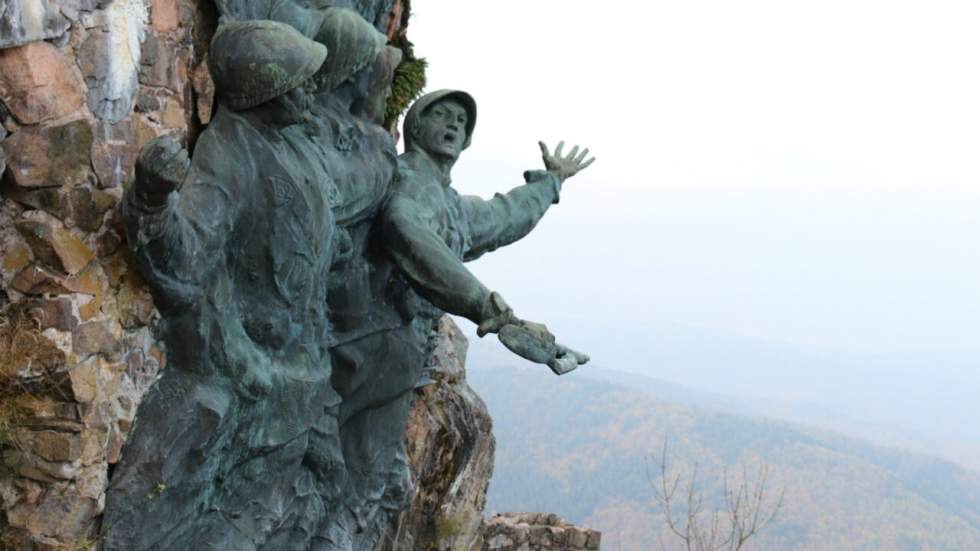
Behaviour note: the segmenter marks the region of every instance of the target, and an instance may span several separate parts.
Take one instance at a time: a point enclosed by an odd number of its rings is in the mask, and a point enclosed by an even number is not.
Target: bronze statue
[[[588,361],[588,357],[557,344],[544,326],[518,319],[501,296],[488,290],[462,263],[527,236],[549,207],[557,201],[562,182],[593,162],[576,148],[566,157],[560,156],[561,145],[553,156],[541,145],[548,171],[530,171],[525,174],[526,184],[490,200],[460,195],[450,185],[450,169],[471,140],[476,118],[476,103],[464,92],[445,90],[424,96],[409,110],[405,122],[406,153],[400,157],[398,175],[384,210],[379,214],[368,246],[363,250],[372,270],[353,296],[346,287],[342,299],[352,306],[348,309],[333,307],[338,301],[331,292],[331,314],[335,327],[348,330],[349,338],[338,341],[332,349],[335,386],[341,395],[341,435],[351,489],[346,493],[362,531],[354,541],[376,539],[392,516],[407,505],[410,482],[402,437],[412,397],[411,389],[428,381],[423,372],[434,323],[447,311],[465,317],[477,324],[481,335],[497,331],[508,348],[535,362],[547,364],[560,375]],[[351,281],[352,271],[336,278]]]
[[[393,515],[408,505],[411,483],[402,437],[413,389],[429,382],[423,371],[435,322],[446,311],[476,322],[480,336],[494,332],[511,351],[563,374],[589,359],[557,343],[545,326],[518,318],[499,294],[491,292],[462,263],[526,236],[558,197],[563,181],[592,163],[576,146],[567,157],[541,144],[546,170],[525,172],[525,184],[488,201],[458,194],[449,183],[452,165],[471,141],[476,119],[476,102],[465,92],[444,90],[422,97],[406,114],[406,153],[399,158],[392,137],[380,125],[400,52],[356,12],[343,8],[308,8],[289,0],[250,4],[231,0],[218,4],[229,9],[213,41],[209,58],[220,101],[215,117],[198,142],[192,160],[177,142],[165,137],[150,142],[139,155],[135,182],[126,192],[123,209],[127,238],[163,316],[161,327],[170,365],[147,395],[110,484],[102,536],[104,550],[265,549],[371,550]],[[286,20],[304,30],[271,20],[234,21],[249,10]]]
[[[281,23],[254,21],[221,25],[211,45],[212,74],[222,95],[214,120],[198,141],[192,163],[176,143],[166,138],[153,141],[140,153],[136,181],[127,191],[123,212],[129,241],[163,316],[162,329],[170,364],[140,406],[134,428],[110,484],[102,534],[105,550],[268,549],[304,549],[310,546],[321,520],[338,508],[344,472],[334,416],[324,416],[341,401],[330,383],[326,305],[326,280],[333,257],[335,227],[329,198],[337,194],[319,152],[302,130],[310,118],[314,75],[327,56],[326,48]],[[313,437],[330,442],[309,455],[309,442]]]

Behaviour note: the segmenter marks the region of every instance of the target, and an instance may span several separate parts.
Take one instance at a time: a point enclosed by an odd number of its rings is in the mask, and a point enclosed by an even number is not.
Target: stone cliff
[[[166,353],[154,334],[158,315],[145,284],[136,273],[120,228],[117,206],[141,146],[158,135],[169,134],[192,146],[201,129],[210,121],[214,92],[207,66],[206,48],[217,24],[217,10],[209,0],[0,0],[0,333],[0,550],[93,550],[107,485],[143,395],[166,365]],[[524,524],[482,519],[486,490],[492,470],[494,445],[490,418],[481,400],[465,383],[466,342],[452,322],[444,318],[432,340],[430,371],[435,384],[418,389],[406,435],[416,484],[411,510],[404,512],[377,548],[387,550],[509,549],[500,542],[513,541],[516,549],[575,549],[581,537],[548,537],[554,546],[522,547]],[[407,20],[407,0],[352,0],[334,3],[356,8],[396,42],[410,45],[399,30]],[[566,528],[548,525],[549,535]],[[589,533],[585,544],[599,541]]]

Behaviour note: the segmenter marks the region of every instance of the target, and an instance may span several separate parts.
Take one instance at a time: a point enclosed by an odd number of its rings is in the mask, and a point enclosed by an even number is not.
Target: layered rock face
[[[468,343],[449,317],[444,316],[430,342],[432,348],[427,367],[434,384],[417,390],[406,430],[406,440],[414,481],[414,493],[410,509],[402,514],[380,541],[376,551],[455,550],[472,548],[479,536],[488,485],[492,474],[495,444],[490,416],[481,398],[470,388],[465,379],[465,359]]]
[[[0,190],[0,435],[4,471],[0,477],[0,549],[82,549],[92,544],[108,478],[142,397],[166,362],[166,355],[152,334],[157,315],[148,291],[130,264],[115,210],[142,144],[164,133],[192,139],[212,101],[206,85],[195,88],[192,75],[201,73],[207,43],[216,23],[213,6],[169,0],[72,1],[14,0],[0,3],[0,107],[3,181]]]
[[[434,383],[417,390],[405,436],[415,485],[411,508],[400,515],[384,535],[374,551],[583,551],[600,549],[600,532],[573,526],[552,513],[508,513],[484,519],[483,512],[493,468],[495,442],[492,432],[492,421],[483,400],[466,383],[465,360],[468,342],[448,316],[441,320],[430,341],[432,349],[427,366]]]

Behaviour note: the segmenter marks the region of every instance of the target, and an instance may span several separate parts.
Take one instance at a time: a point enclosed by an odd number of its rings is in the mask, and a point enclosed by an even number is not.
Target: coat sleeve
[[[561,185],[555,175],[541,170],[531,170],[524,173],[525,184],[503,194],[499,193],[488,201],[472,195],[460,196],[460,207],[468,229],[469,246],[463,255],[463,260],[468,262],[500,247],[511,244],[529,234],[550,206],[558,202],[558,195],[561,190]]]
[[[254,184],[249,177],[251,163],[245,151],[226,136],[211,134],[202,137],[195,152],[190,169],[179,191],[171,192],[163,206],[150,206],[143,204],[131,185],[122,201],[122,213],[128,240],[143,274],[165,302],[185,303],[199,299],[205,281],[224,257],[222,252],[235,226],[248,187]]]
[[[403,272],[415,290],[423,297],[439,308],[447,312],[465,317],[478,324],[482,321],[483,307],[491,293],[463,264],[441,237],[425,222],[424,207],[408,195],[395,192],[381,214],[380,225],[386,249],[394,262]]]

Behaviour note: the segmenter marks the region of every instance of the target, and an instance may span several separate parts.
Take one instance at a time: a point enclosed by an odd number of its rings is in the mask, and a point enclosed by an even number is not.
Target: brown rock
[[[6,272],[15,272],[20,270],[30,262],[31,258],[30,249],[23,243],[18,242],[9,247],[5,252],[2,267]]]
[[[176,84],[175,63],[175,49],[156,33],[147,33],[146,39],[143,44],[141,63],[139,71],[139,82],[145,85],[168,88],[172,91],[179,91]]]
[[[97,359],[93,358],[75,366],[68,372],[71,392],[74,400],[80,403],[91,403],[98,396],[99,367],[99,363]]]
[[[17,229],[30,246],[36,259],[54,270],[69,274],[74,274],[80,271],[85,267],[95,258],[93,253],[82,241],[66,230],[62,226],[57,220],[52,218],[35,216],[31,218],[17,221],[15,225]]]
[[[22,124],[35,124],[64,116],[81,108],[84,90],[80,77],[71,65],[66,54],[48,42],[36,41],[17,47],[0,50],[0,97],[14,117]]]
[[[176,97],[168,98],[167,103],[161,118],[161,123],[164,127],[174,129],[182,129],[187,126],[185,118],[185,111]]]
[[[100,257],[104,258],[109,257],[115,253],[123,243],[122,237],[113,229],[109,229],[99,236],[97,240],[97,250]],[[118,282],[118,276],[115,283],[111,283],[115,286]],[[109,271],[107,268],[107,274]]]
[[[70,197],[75,224],[81,229],[91,232],[97,231],[101,227],[104,215],[116,202],[115,197],[101,190],[91,190],[83,185],[72,189]]]
[[[210,73],[207,56],[205,55],[204,59],[194,68],[190,76],[193,90],[195,95],[198,118],[202,124],[208,124],[212,118],[215,92],[215,88],[213,80]]]
[[[103,283],[100,277],[101,269],[98,262],[92,262],[88,266],[75,276],[67,278],[64,283],[65,287],[72,292],[93,295],[99,295],[103,293],[104,289]]]
[[[72,292],[65,285],[66,281],[64,277],[51,273],[36,263],[32,263],[24,268],[16,275],[11,283],[11,288],[28,295],[61,294],[67,294]]]
[[[68,199],[60,188],[24,188],[17,186],[11,186],[8,190],[7,196],[21,204],[36,209],[42,210],[61,220],[66,220],[70,214],[70,205]]]
[[[134,144],[103,144],[96,145],[93,149],[92,164],[97,175],[100,187],[104,189],[120,188],[127,182],[132,180],[138,151]]]
[[[89,155],[93,141],[92,128],[86,120],[76,120],[60,126],[52,127],[25,127],[3,141],[3,145],[11,175],[18,186],[31,188],[69,186],[85,181],[90,175]]]
[[[177,0],[149,0],[151,23],[154,30],[160,32],[169,32],[177,29],[179,18],[179,8],[177,4]]]
[[[20,440],[22,446],[45,460],[53,462],[70,462],[80,459],[82,452],[82,440],[77,434],[49,431],[39,431],[37,432],[28,432],[26,437]]]
[[[153,124],[150,119],[146,114],[138,114],[134,119],[134,125],[136,136],[136,143],[137,149],[140,148],[148,142],[162,134],[162,130]]]
[[[135,109],[143,113],[152,113],[161,110],[164,104],[165,96],[155,89],[147,86],[142,86],[137,98]]]
[[[76,293],[95,295],[101,294],[103,290],[99,274],[98,263],[93,262],[78,274],[70,277],[53,273],[37,263],[30,264],[18,272],[11,283],[11,288],[28,295],[40,295],[49,294],[58,295]]]
[[[60,495],[47,495],[36,509],[27,526],[30,531],[37,534],[59,535],[66,540],[84,540],[91,525],[91,520],[98,511],[98,500],[78,496],[69,490]]]
[[[154,317],[155,309],[152,297],[142,280],[134,273],[129,272],[122,279],[119,292],[116,297],[116,303],[119,313],[119,320],[124,329],[131,329],[151,325]]]
[[[37,299],[31,300],[26,303],[26,307],[31,316],[38,321],[41,330],[52,328],[61,331],[70,331],[76,327],[78,323],[78,319],[74,316],[72,306],[72,301],[66,298],[58,298],[54,299]]]
[[[79,306],[79,315],[82,321],[88,321],[97,316],[101,312],[102,302],[102,295],[95,295],[85,304]]]
[[[121,343],[107,321],[95,321],[81,324],[73,332],[73,352],[78,355],[102,354],[113,361],[121,360]]]
[[[3,463],[19,475],[28,479],[44,482],[54,482],[73,479],[81,470],[81,462],[49,462],[35,455],[26,453],[16,449],[9,449],[4,452]],[[26,510],[28,516],[32,510],[36,511],[36,508],[32,507]],[[8,511],[9,516],[13,511]]]
[[[112,255],[103,257],[102,265],[108,279],[109,286],[114,288],[119,287],[123,276],[129,269],[123,254],[110,254]],[[118,242],[116,246],[118,249]]]

